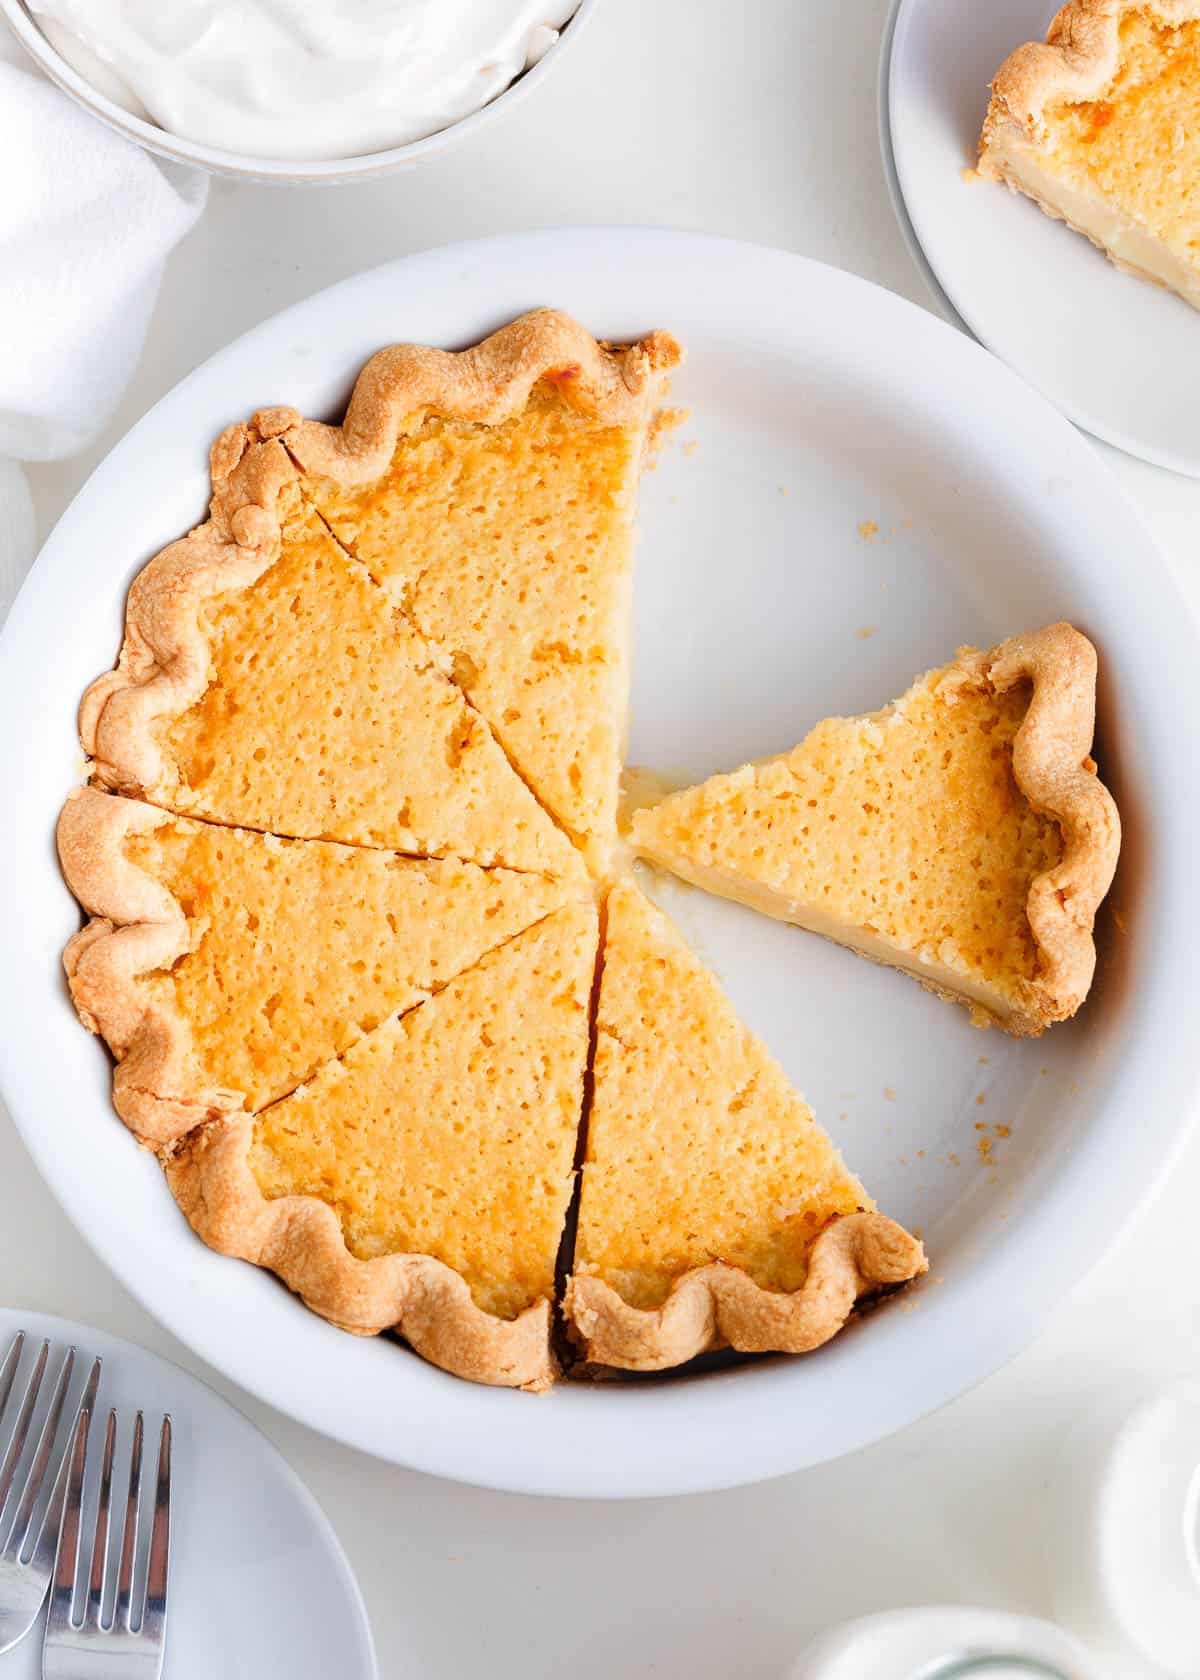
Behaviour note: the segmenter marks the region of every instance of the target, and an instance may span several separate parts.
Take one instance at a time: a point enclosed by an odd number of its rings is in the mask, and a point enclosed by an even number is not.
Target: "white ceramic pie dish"
[[[856,1449],[940,1405],[1015,1354],[1167,1170],[1189,1119],[1198,1057],[1177,1016],[1191,983],[1200,904],[1188,735],[1200,667],[1195,633],[1156,550],[1089,444],[1006,368],[938,320],[863,281],[781,252],[686,234],[625,230],[546,231],[439,250],[353,278],[268,322],[190,375],[114,449],[61,521],[31,573],[0,642],[0,773],[11,790],[0,884],[0,1085],[29,1148],[75,1223],[126,1285],[199,1354],[251,1391],[319,1430],[386,1459],[475,1483],[560,1495],[652,1495],[723,1487],[795,1469]],[[390,1341],[350,1339],[310,1314],[267,1275],[207,1252],[182,1223],[158,1175],[111,1114],[107,1055],[78,1026],[61,981],[60,948],[79,918],[56,870],[51,831],[61,798],[83,771],[72,723],[79,691],[114,658],[126,584],[147,556],[203,514],[208,440],[227,422],[271,401],[332,415],[368,353],[397,336],[461,346],[536,302],[559,304],[608,337],[669,325],[691,351],[673,396],[694,410],[689,428],[643,485],[630,760],[689,777],[783,748],[824,712],[873,708],[956,648],[1068,616],[1095,638],[1102,652],[1102,766],[1123,807],[1127,845],[1114,897],[1125,932],[1104,916],[1098,987],[1079,1021],[1024,1044],[972,1030],[962,1012],[837,948],[691,890],[657,891],[890,1212],[923,1232],[933,1276],[811,1356],[635,1384],[563,1385],[544,1398],[474,1387],[430,1368]],[[977,1123],[988,1124],[994,1160],[981,1159]]]
[[[1128,454],[1200,478],[1200,407],[1196,404],[1194,370],[1200,342],[1200,312],[1161,288],[1119,271],[1087,240],[1046,216],[1031,201],[971,175],[991,77],[1017,44],[1042,38],[1055,8],[1045,0],[1006,0],[981,7],[976,0],[894,0],[885,29],[880,86],[881,136],[885,170],[902,230],[943,309],[1085,429]]]
[[[410,169],[485,128],[546,79],[571,44],[577,43],[599,0],[582,0],[554,46],[487,105],[438,131],[409,143],[362,155],[304,161],[261,157],[210,146],[172,133],[126,110],[81,75],[46,38],[25,0],[0,0],[0,15],[41,69],[64,91],[106,125],[159,156],[220,176],[289,185],[330,184],[366,180]]]

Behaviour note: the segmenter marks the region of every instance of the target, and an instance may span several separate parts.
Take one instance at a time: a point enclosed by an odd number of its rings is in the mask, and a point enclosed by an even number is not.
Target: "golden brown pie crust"
[[[364,1336],[390,1330],[402,1335],[424,1358],[454,1374],[485,1384],[539,1390],[550,1385],[555,1371],[550,1342],[551,1303],[538,1300],[512,1321],[503,1320],[477,1306],[464,1279],[448,1265],[427,1255],[394,1254],[364,1261],[349,1254],[334,1209],[311,1195],[265,1199],[248,1163],[254,1124],[253,1116],[239,1115],[198,1128],[163,1156],[168,1185],[196,1233],[215,1251],[270,1269],[313,1310],[342,1328]]]
[[[242,1108],[245,1099],[237,1092],[204,1085],[192,1047],[190,1026],[183,1014],[143,985],[144,975],[169,968],[189,950],[189,931],[183,910],[169,890],[127,858],[123,847],[131,834],[148,832],[172,820],[169,812],[83,787],[67,798],[56,829],[59,857],[68,886],[92,918],[69,942],[63,955],[71,995],[83,1025],[104,1038],[116,1059],[112,1101],[123,1121],[144,1143],[165,1145],[203,1122]]]
[[[118,1111],[138,1136],[158,1146],[171,1189],[194,1229],[212,1248],[273,1270],[310,1308],[356,1334],[395,1330],[435,1365],[480,1382],[539,1390],[554,1379],[549,1302],[541,1300],[508,1322],[480,1309],[461,1275],[430,1256],[397,1254],[362,1262],[349,1253],[334,1208],[310,1195],[265,1199],[248,1164],[254,1122],[236,1092],[196,1089],[186,1020],[149,1000],[137,977],[174,961],[187,947],[186,918],[169,892],[121,855],[126,836],[169,819],[158,807],[116,800],[91,788],[70,799],[59,822],[59,846],[68,882],[94,915],[65,953],[72,994],[85,1024],[107,1037],[119,1061],[114,1087]],[[280,551],[281,501],[304,473],[359,483],[384,471],[399,433],[429,413],[493,423],[520,409],[536,382],[550,378],[578,411],[617,422],[638,416],[680,350],[662,333],[625,349],[608,349],[561,313],[538,310],[460,354],[404,345],[379,353],[363,370],[340,428],[303,420],[290,408],[265,409],[222,435],[212,451],[213,494],[209,520],[153,559],[131,586],[124,643],[117,668],[92,684],[80,708],[80,732],[101,785],[156,795],[170,783],[152,725],[196,702],[207,682],[207,652],[197,616],[206,597],[256,580]],[[591,1361],[634,1370],[662,1370],[710,1348],[804,1351],[833,1337],[862,1298],[908,1280],[927,1269],[920,1243],[883,1214],[862,1212],[833,1221],[812,1243],[806,1282],[791,1294],[763,1289],[739,1268],[708,1263],[677,1280],[665,1305],[653,1311],[634,1309],[597,1277],[569,1281],[563,1311]],[[1046,959],[1038,986],[1051,1019],[1070,1011],[1087,991],[1094,964],[1091,924],[1114,870],[1120,829],[1113,801],[1087,766],[1094,716],[1095,653],[1070,626],[1059,625],[962,660],[962,679],[1006,687],[1030,679],[1034,695],[1014,752],[1014,771],[1029,799],[1063,825],[1064,859],[1030,891],[1030,921]],[[1070,10],[1098,16],[1113,9],[1079,0]]]
[[[83,747],[93,761],[93,778],[103,785],[170,805],[175,781],[155,738],[155,725],[188,709],[202,697],[208,683],[208,652],[199,617],[208,597],[254,583],[279,555],[282,517],[281,501],[311,472],[352,485],[382,474],[400,432],[431,413],[493,425],[523,408],[535,383],[552,380],[562,400],[581,413],[615,423],[643,416],[682,353],[671,335],[658,332],[631,346],[610,349],[562,312],[533,310],[472,348],[457,353],[403,344],[379,352],[362,369],[341,427],[303,420],[291,407],[267,408],[222,433],[211,450],[212,495],[209,520],[150,560],[129,589],[124,640],[116,668],[91,684],[80,706],[79,727]]]
[[[575,1274],[567,1285],[562,1309],[589,1362],[640,1372],[672,1368],[707,1351],[728,1347],[743,1352],[809,1352],[839,1332],[860,1299],[910,1280],[928,1269],[921,1243],[885,1214],[864,1211],[837,1219],[816,1237],[809,1253],[808,1273],[802,1288],[789,1292],[768,1290],[753,1281],[744,1270],[718,1262],[695,1268],[676,1280],[664,1305],[654,1310],[630,1306],[611,1285],[596,1277]]]
[[[1002,65],[991,83],[991,97],[980,142],[980,168],[982,173],[1000,178],[988,158],[988,149],[1005,125],[1018,130],[1027,140],[1036,141],[1042,133],[1044,108],[1053,100],[1088,101],[1101,95],[1118,68],[1120,19],[1124,11],[1145,11],[1170,27],[1200,18],[1199,0],[1071,0],[1052,19],[1044,42],[1028,42],[1018,46]]]
[[[583,415],[614,425],[634,423],[645,417],[663,386],[663,378],[683,357],[673,336],[659,331],[630,346],[615,349],[600,343],[564,313],[546,309],[528,313],[474,347],[457,353],[415,345],[396,345],[374,355],[359,375],[343,422],[336,427],[304,419],[290,407],[260,411],[252,423],[260,437],[279,437],[306,475],[327,478],[349,488],[376,479],[387,470],[399,435],[417,428],[428,414],[493,426],[523,409],[537,383],[552,380],[559,398]]]
[[[1025,908],[1040,957],[1039,972],[1029,985],[1025,1010],[1008,1025],[1014,1034],[1033,1034],[1076,1013],[1090,989],[1097,960],[1093,935],[1096,913],[1113,880],[1120,848],[1120,820],[1114,800],[1097,775],[1090,755],[1094,733],[1098,657],[1092,643],[1071,625],[1061,622],[1015,637],[984,653],[964,653],[943,684],[984,682],[1002,693],[1025,681],[1032,685],[1031,703],[1013,742],[1013,773],[1018,787],[1036,810],[1052,817],[1061,828],[1063,848],[1058,866],[1033,879]]]

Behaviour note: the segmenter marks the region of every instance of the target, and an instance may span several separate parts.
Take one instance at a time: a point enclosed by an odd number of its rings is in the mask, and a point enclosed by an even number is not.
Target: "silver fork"
[[[43,1680],[159,1680],[163,1663],[169,1569],[171,1463],[171,1417],[163,1417],[153,1500],[153,1514],[144,1589],[134,1597],[134,1581],[143,1502],[142,1489],[143,1413],[135,1417],[123,1532],[114,1594],[109,1593],[113,1575],[108,1544],[117,1412],[109,1412],[104,1441],[95,1529],[90,1557],[86,1562],[79,1554],[84,1482],[92,1412],[83,1410],[77,1420],[69,1456],[69,1473],[43,1649]],[[104,1621],[104,1606],[108,1597],[113,1599],[110,1620]]]
[[[18,1331],[0,1367],[0,1563],[0,1655],[12,1648],[29,1631],[39,1614],[51,1578],[64,1499],[68,1453],[54,1457],[55,1442],[77,1359],[74,1347],[67,1350],[63,1358],[34,1452],[20,1484],[18,1476],[50,1356],[50,1342],[44,1341],[23,1391],[16,1392],[16,1380],[26,1340],[24,1331]],[[100,1377],[101,1360],[94,1361],[79,1409],[94,1405]],[[48,1481],[53,1487],[40,1524],[35,1524],[35,1511]],[[11,1520],[4,1516],[11,1504]]]

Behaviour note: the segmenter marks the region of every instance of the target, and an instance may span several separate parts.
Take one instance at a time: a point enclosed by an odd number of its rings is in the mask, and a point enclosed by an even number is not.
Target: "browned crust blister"
[[[799,1290],[784,1292],[762,1288],[743,1269],[712,1262],[677,1278],[664,1305],[656,1309],[634,1308],[601,1278],[577,1273],[568,1283],[562,1309],[589,1362],[635,1371],[655,1371],[675,1367],[703,1353],[726,1347],[747,1353],[812,1351],[836,1335],[861,1299],[912,1280],[928,1268],[922,1245],[896,1222],[877,1212],[863,1212],[836,1219],[816,1238],[809,1252],[807,1277]]]
[[[56,829],[59,858],[68,885],[91,919],[68,943],[63,956],[72,999],[85,1027],[103,1037],[114,1055],[113,1101],[119,1115],[141,1141],[155,1147],[167,1144],[203,1122],[244,1107],[243,1095],[208,1084],[193,1053],[190,1025],[165,992],[153,990],[146,977],[169,970],[190,948],[190,934],[183,908],[164,886],[129,860],[124,845],[130,836],[149,832],[171,820],[169,812],[84,787],[67,798]]]
[[[1024,1008],[1004,1025],[1016,1035],[1034,1034],[1075,1014],[1090,990],[1096,963],[1094,928],[1096,914],[1113,880],[1120,848],[1121,830],[1118,809],[1091,762],[1096,706],[1097,653],[1091,642],[1070,624],[1061,622],[1012,638],[983,654],[966,651],[942,681],[942,690],[957,681],[972,685],[983,682],[1001,694],[1024,682],[1031,685],[1030,705],[1013,741],[1013,774],[1018,787],[1035,810],[1052,818],[1062,831],[1062,856],[1056,867],[1033,878],[1025,910],[1038,951],[1038,973],[1025,987]]]
[[[537,1390],[548,1387],[555,1374],[550,1345],[550,1302],[540,1299],[510,1322],[479,1308],[463,1278],[447,1264],[424,1254],[394,1254],[363,1261],[348,1252],[335,1211],[312,1195],[264,1198],[249,1163],[254,1121],[249,1115],[232,1117],[194,1131],[163,1158],[168,1184],[193,1229],[214,1251],[270,1269],[316,1313],[344,1329],[364,1336],[391,1330],[404,1337],[424,1358],[454,1374],[485,1384]]]
[[[1003,171],[989,155],[990,148],[1007,128],[1035,144],[1043,135],[1046,106],[1056,101],[1083,102],[1103,97],[1119,66],[1121,15],[1127,11],[1143,11],[1172,27],[1200,18],[1200,0],[1071,0],[1052,19],[1044,42],[1027,42],[1015,48],[991,82],[991,97],[980,140],[980,173],[1002,179]]]

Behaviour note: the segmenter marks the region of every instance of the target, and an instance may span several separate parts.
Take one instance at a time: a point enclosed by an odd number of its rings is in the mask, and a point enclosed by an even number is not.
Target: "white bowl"
[[[1103,1254],[1165,1171],[1190,1121],[1199,1050],[1185,1023],[1200,915],[1191,721],[1200,703],[1198,635],[1154,546],[1090,444],[1022,381],[959,332],[869,283],[785,253],[677,232],[571,229],[512,236],[427,253],[353,278],[268,321],[187,377],[109,455],[60,522],[30,575],[0,641],[0,783],[9,791],[0,840],[0,1087],[31,1153],[72,1219],[116,1274],[179,1338],[245,1388],[311,1426],[383,1458],[460,1479],[533,1493],[651,1495],[722,1487],[804,1467],[862,1446],[937,1407],[1018,1352],[1071,1285]],[[812,1355],[654,1381],[562,1386],[540,1399],[458,1382],[386,1340],[350,1338],[309,1313],[270,1276],[205,1250],[178,1214],[152,1161],[113,1117],[108,1056],[78,1025],[62,982],[61,947],[80,919],[56,866],[51,833],[60,802],[83,771],[73,725],[80,690],[116,653],[127,584],[148,556],[203,515],[211,436],[265,402],[336,414],[363,359],[395,337],[463,346],[534,303],[555,302],[610,339],[670,326],[690,349],[670,400],[691,405],[690,450],[676,443],[642,486],[630,760],[689,776],[786,748],[821,714],[875,707],[967,639],[983,645],[1065,615],[1095,637],[1102,655],[1100,763],[1122,806],[1127,841],[1114,895],[1125,931],[1105,912],[1097,987],[1079,1019],[1031,1042],[973,1030],[964,1012],[834,946],[698,892],[654,887],[888,1210],[923,1231],[933,1274]],[[984,1160],[976,1122],[1011,1127]]]
[[[223,177],[283,184],[331,184],[366,180],[410,169],[483,129],[544,81],[569,45],[577,42],[599,0],[582,0],[551,49],[487,105],[441,130],[406,144],[362,155],[306,161],[257,157],[206,145],[176,135],[134,115],[109,98],[78,73],[50,43],[23,0],[0,0],[0,15],[49,78],[106,125],[158,155]]]

